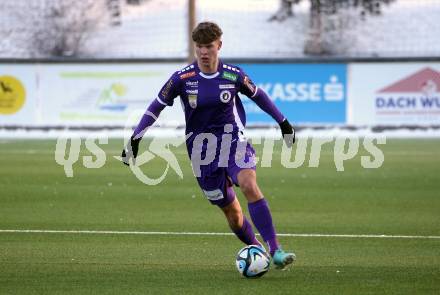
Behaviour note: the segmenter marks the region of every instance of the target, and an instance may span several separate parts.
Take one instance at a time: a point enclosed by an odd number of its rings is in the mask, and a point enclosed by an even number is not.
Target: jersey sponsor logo
[[[192,72],[185,73],[181,75],[180,74],[180,79],[184,79],[192,77],[196,75],[195,71],[190,71]]]
[[[186,86],[191,87],[198,87],[198,81],[186,81]]]
[[[212,201],[220,200],[224,198],[222,191],[219,189],[218,189],[210,191],[204,190],[203,191],[206,198]]]
[[[224,71],[223,72],[222,78],[224,78],[228,80],[230,80],[234,82],[236,82],[238,77],[238,75],[230,72]]]
[[[256,87],[253,82],[252,82],[248,76],[245,76],[244,79],[244,84],[249,90],[252,94],[255,93]]]
[[[219,89],[235,89],[235,84],[220,84],[219,87]]]
[[[223,90],[220,94],[220,98],[221,102],[226,103],[228,103],[230,100],[232,96],[231,92],[228,90]]]
[[[174,80],[170,79],[164,88],[161,92],[161,94],[163,98],[167,98],[169,94],[170,90],[173,85],[173,81]]]
[[[189,94],[198,94],[198,89],[186,89],[186,93]]]
[[[188,101],[191,108],[195,109],[197,106],[197,95],[195,94],[192,94],[188,95]]]

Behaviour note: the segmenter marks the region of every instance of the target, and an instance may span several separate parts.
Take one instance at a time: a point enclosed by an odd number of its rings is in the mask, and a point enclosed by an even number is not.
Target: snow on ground
[[[222,53],[224,58],[270,58],[303,57],[303,50],[309,30],[309,0],[294,6],[294,16],[283,22],[268,22],[269,17],[277,11],[280,0],[197,0],[197,21],[211,20],[219,23],[224,32],[224,49]],[[345,13],[343,20],[349,22],[350,26],[334,36],[333,41],[350,56],[440,56],[440,21],[440,0],[397,0],[389,6],[384,6],[382,15],[377,17],[368,17],[363,21],[359,20],[359,11],[350,11]],[[122,5],[122,25],[117,27],[106,26],[95,32],[87,39],[81,51],[83,57],[110,58],[144,57],[153,58],[185,58],[187,54],[188,39],[187,32],[187,0],[149,0],[138,6]],[[21,23],[18,27],[14,12],[14,6],[22,10],[27,1],[21,0],[2,0],[2,6],[9,8],[0,10],[0,57],[30,57],[32,48],[23,48],[23,43],[17,44],[17,40],[24,40],[27,34]]]
[[[362,26],[362,23],[358,25],[356,30],[358,36],[368,36],[368,38],[362,38],[358,37],[355,46],[350,49],[348,53],[354,53],[359,50],[363,50],[367,54],[373,56],[417,56],[417,53],[423,52],[427,56],[440,56],[440,42],[435,41],[440,38],[440,1],[436,0],[423,0],[419,1],[407,0],[397,0],[397,2],[383,8],[383,16],[369,18],[365,23],[369,26]]]
[[[122,26],[104,28],[89,38],[83,51],[86,56],[101,58],[112,58],[116,57],[123,58],[139,57],[160,58],[184,58],[187,54],[187,15],[185,1],[149,1],[139,7],[132,7],[128,6],[124,7],[122,15]]]
[[[224,0],[220,1],[198,0],[196,13],[197,21],[209,20],[217,22],[224,30],[222,57],[227,58],[271,58],[304,57],[303,52],[309,28],[310,5],[306,0],[293,7],[295,16],[283,22],[268,22],[269,17],[278,9],[279,0]],[[440,35],[440,2],[431,0],[398,0],[388,6],[383,6],[383,15],[376,17],[368,17],[363,22],[358,18],[359,10],[350,11],[348,16],[352,27],[342,31],[342,35],[335,39],[348,55],[357,56],[415,56],[419,55],[440,56],[440,42],[436,42]],[[186,1],[172,0],[149,0],[139,7],[126,7],[123,14],[122,26],[118,28],[107,28],[91,38],[88,47],[92,50],[91,55],[95,56],[93,49],[101,46],[98,57],[187,57],[187,22]]]

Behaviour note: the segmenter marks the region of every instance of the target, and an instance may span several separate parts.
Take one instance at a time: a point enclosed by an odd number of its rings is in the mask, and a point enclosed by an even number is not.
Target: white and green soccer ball
[[[254,245],[248,245],[240,250],[237,255],[236,260],[236,264],[237,268],[241,275],[247,278],[257,278],[263,276],[269,269],[271,260],[270,257],[264,249],[264,248]]]

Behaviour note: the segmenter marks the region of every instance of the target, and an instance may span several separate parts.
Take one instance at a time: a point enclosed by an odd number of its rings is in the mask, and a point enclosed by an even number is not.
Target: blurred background
[[[36,130],[48,130],[122,128],[134,111],[142,112],[171,74],[194,59],[190,31],[199,21],[208,20],[219,23],[224,32],[221,56],[225,61],[240,65],[247,72],[257,85],[265,90],[293,123],[300,127],[334,127],[349,126],[377,130],[403,128],[431,130],[435,133],[440,122],[440,41],[440,0],[233,0],[214,1],[202,0],[35,0],[3,0],[0,15],[0,135]],[[243,96],[249,126],[272,127],[274,122]],[[185,122],[179,105],[164,112],[158,125],[182,126]]]
[[[0,43],[0,57],[5,58],[40,58],[63,57],[88,58],[150,58],[179,59],[187,57],[190,44],[187,32],[191,21],[213,20],[223,28],[225,45],[223,58],[254,59],[310,58],[314,56],[363,57],[432,57],[440,55],[440,44],[437,39],[440,35],[440,3],[436,0],[274,0],[229,0],[219,1],[197,0],[86,0],[82,1],[66,0],[2,0],[0,31],[2,37]]]

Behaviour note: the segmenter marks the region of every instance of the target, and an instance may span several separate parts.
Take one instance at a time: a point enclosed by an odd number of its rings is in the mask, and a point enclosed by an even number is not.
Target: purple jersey
[[[163,104],[169,106],[173,105],[174,98],[179,96],[184,110],[186,122],[186,134],[193,133],[188,142],[189,144],[197,134],[204,133],[212,133],[216,135],[221,135],[224,131],[225,124],[232,124],[233,128],[232,136],[236,139],[244,128],[246,122],[244,109],[238,94],[239,92],[251,98],[256,93],[257,88],[243,71],[239,67],[227,65],[219,61],[217,72],[213,74],[205,74],[200,71],[196,62],[173,74],[160,91],[158,97],[158,101]]]
[[[246,120],[244,109],[238,94],[241,93],[251,98],[260,108],[273,117],[275,121],[279,123],[285,119],[264,91],[258,89],[246,74],[238,67],[225,64],[219,61],[217,72],[209,75],[201,72],[196,62],[173,74],[160,91],[156,101],[151,104],[132,136],[138,138],[142,137],[146,129],[154,123],[155,119],[151,115],[158,116],[164,107],[173,105],[175,97],[179,96],[185,114],[187,139],[186,144],[196,178],[206,197],[213,203],[222,207],[227,205],[234,200],[235,196],[228,193],[228,186],[234,184],[238,185],[238,173],[244,169],[255,169],[255,152],[252,146],[245,139],[243,133]],[[225,134],[230,145],[228,150],[222,141]],[[214,136],[214,140],[205,142],[206,135]]]

